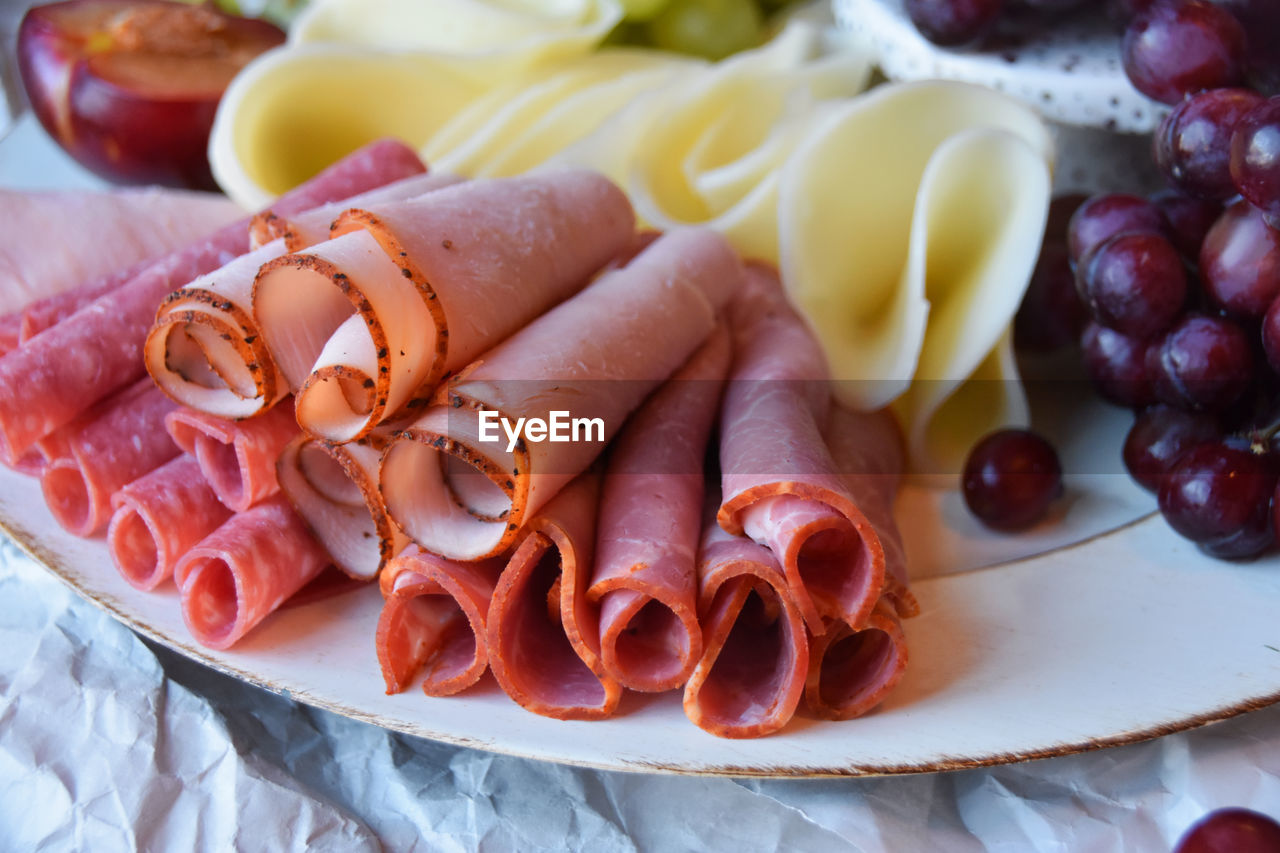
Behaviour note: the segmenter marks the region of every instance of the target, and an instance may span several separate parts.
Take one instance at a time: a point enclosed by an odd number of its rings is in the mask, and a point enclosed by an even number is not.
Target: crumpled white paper
[[[740,780],[615,773],[519,759],[407,737],[307,706],[228,677],[147,642],[77,595],[0,538],[0,849],[480,850],[755,850],[1140,851],[1168,850],[1189,825],[1210,809],[1237,804],[1280,816],[1280,707],[1144,744],[999,768],[894,778],[829,780]]]

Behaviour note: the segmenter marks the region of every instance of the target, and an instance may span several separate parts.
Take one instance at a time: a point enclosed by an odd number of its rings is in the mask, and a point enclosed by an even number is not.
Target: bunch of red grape
[[[1086,367],[1102,397],[1138,411],[1123,451],[1125,465],[1140,484],[1157,493],[1161,512],[1175,530],[1214,556],[1239,559],[1257,555],[1275,544],[1276,489],[1280,460],[1272,441],[1280,406],[1280,102],[1250,87],[1241,25],[1225,8],[1201,0],[1157,1],[1137,16],[1124,42],[1125,68],[1139,89],[1163,100],[1180,99],[1153,136],[1153,156],[1171,188],[1148,199],[1122,194],[1058,200],[1035,275],[1017,322],[1016,333],[1024,345],[1052,346],[1079,334]],[[1064,236],[1060,228],[1065,213],[1075,206]],[[1280,22],[1269,33],[1280,45]]]

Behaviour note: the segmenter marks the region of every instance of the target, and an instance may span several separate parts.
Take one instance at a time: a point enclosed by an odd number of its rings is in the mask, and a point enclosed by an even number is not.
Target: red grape
[[[1268,816],[1245,808],[1234,807],[1215,810],[1199,820],[1183,835],[1175,849],[1175,853],[1280,853],[1280,824]]]
[[[1272,507],[1277,478],[1274,465],[1265,455],[1244,449],[1229,447],[1219,442],[1207,442],[1187,449],[1175,463],[1159,487],[1158,502],[1162,514],[1173,529],[1211,555],[1226,558],[1245,558],[1255,556],[1273,545],[1275,540]]]
[[[1254,361],[1248,336],[1238,325],[1225,318],[1191,314],[1180,321],[1162,338],[1151,345],[1146,354],[1146,369],[1156,396],[1162,402],[1188,409],[1222,410],[1240,399],[1254,380]]]
[[[1215,304],[1238,316],[1256,318],[1265,313],[1280,292],[1280,233],[1266,225],[1261,212],[1246,202],[1240,200],[1227,208],[1205,237],[1200,253],[1200,269],[1204,290]]]
[[[1147,344],[1143,341],[1129,337],[1094,322],[1088,322],[1080,338],[1086,368],[1098,393],[1105,399],[1126,407],[1141,407],[1155,401],[1146,366]]]
[[[1154,205],[1138,196],[1117,193],[1092,197],[1078,208],[1071,217],[1068,228],[1068,245],[1071,261],[1078,264],[1091,250],[1117,234],[1131,231],[1161,233],[1164,228],[1164,221],[1160,212]]]
[[[1216,201],[1189,197],[1171,189],[1158,192],[1150,199],[1164,216],[1169,236],[1184,258],[1193,264],[1198,262],[1201,245],[1207,233],[1222,212],[1222,206]]]
[[[1185,95],[1205,89],[1241,85],[1244,81],[1246,62],[1246,37],[1244,29],[1230,12],[1205,0],[1186,0],[1180,3],[1156,4],[1133,20],[1126,31],[1122,43],[1122,58],[1125,71],[1135,88],[1155,100],[1174,105]]]
[[[990,31],[996,22],[1004,6],[1004,0],[905,0],[906,11],[922,35],[940,46],[958,46],[977,42]]]
[[[1136,338],[1148,338],[1168,328],[1182,311],[1187,295],[1187,282],[1181,257],[1172,244],[1157,233],[1123,233],[1108,240],[1089,254],[1078,270],[1077,282],[1081,297],[1097,321],[1110,328]]]
[[[1044,438],[1029,430],[1003,429],[986,435],[971,450],[965,465],[962,481],[964,499],[971,512],[988,527],[1001,530],[1015,530],[1029,527],[1044,516],[1053,500],[1062,494],[1062,470],[1056,451]]]
[[[1236,187],[1243,196],[1262,211],[1274,225],[1280,225],[1280,96],[1276,96],[1260,104],[1238,122],[1230,146],[1230,173]]]
[[[1267,360],[1273,371],[1280,374],[1280,299],[1276,299],[1265,315],[1262,324],[1262,343]]]
[[[1221,200],[1234,196],[1237,192],[1230,169],[1232,133],[1241,117],[1265,101],[1260,94],[1247,89],[1237,88],[1223,88],[1204,91],[1184,99],[1164,119],[1153,137],[1154,160],[1172,186],[1192,196]]]
[[[1221,434],[1220,424],[1214,415],[1206,412],[1188,412],[1163,404],[1156,404],[1139,412],[1127,435],[1122,452],[1124,464],[1135,481],[1152,492],[1157,491],[1166,474],[1182,453],[1192,446],[1219,438]]]
[[[1043,247],[1032,277],[1017,313],[1014,326],[1015,344],[1021,350],[1045,352],[1056,350],[1076,341],[1087,319],[1087,312],[1078,297],[1065,246],[1061,243],[1051,243]]]

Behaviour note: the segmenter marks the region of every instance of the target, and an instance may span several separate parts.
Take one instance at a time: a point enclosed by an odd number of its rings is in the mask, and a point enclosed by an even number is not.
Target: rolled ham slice
[[[720,326],[687,363],[630,418],[610,449],[601,501],[594,573],[588,595],[600,604],[601,656],[605,671],[626,687],[647,692],[670,690],[685,683],[702,653],[702,635],[696,612],[697,586],[696,560],[705,487],[704,458],[731,355],[728,331]]]
[[[607,718],[616,710],[623,688],[604,672],[600,662],[598,613],[586,596],[594,542],[599,478],[589,474],[579,478],[529,522],[496,587],[488,614],[487,637],[491,668],[500,685],[514,701],[534,713],[559,719],[593,720]]]
[[[789,584],[772,552],[744,538],[728,535],[714,522],[707,523],[699,554],[699,610],[703,633],[703,654],[685,687],[683,705],[689,719],[704,730],[724,738],[750,738],[779,732],[792,718],[804,692],[810,654],[804,620],[792,602]]]
[[[37,440],[74,419],[93,404],[144,375],[142,349],[158,303],[176,287],[219,267],[248,249],[247,220],[223,228],[198,243],[164,257],[125,284],[104,295],[0,359],[0,454],[13,462],[20,458]],[[281,198],[274,209],[290,212],[346,196],[423,168],[414,153],[400,142],[384,141],[365,147]]]
[[[178,455],[179,449],[164,429],[164,417],[176,407],[145,378],[93,409],[49,440],[51,459],[41,475],[41,486],[46,504],[59,524],[74,535],[88,537],[102,530],[111,518],[111,498],[116,491]]]
[[[411,545],[389,563],[379,578],[385,598],[376,633],[376,648],[388,694],[402,692],[420,672],[424,672],[423,691],[431,697],[456,694],[476,683],[488,666],[486,627],[487,615],[495,584],[506,561],[499,559],[470,563],[446,560]]]
[[[329,239],[334,220],[344,211],[351,208],[368,208],[385,203],[420,197],[436,190],[461,182],[463,178],[448,173],[431,172],[412,175],[339,201],[326,204],[288,216],[278,214],[273,210],[264,211],[254,216],[250,226],[250,246],[256,249],[282,237],[287,252],[297,252]]]
[[[605,274],[585,290],[530,324],[448,382],[446,403],[432,406],[398,435],[384,455],[380,486],[389,511],[410,537],[427,550],[455,559],[481,559],[512,547],[520,527],[576,475],[586,469],[634,409],[705,341],[717,324],[717,312],[741,283],[741,264],[731,247],[714,231],[690,228],[669,232],[623,268]],[[480,441],[480,410],[490,411],[514,424],[521,418],[550,420],[552,412],[567,412],[566,418],[595,419],[600,428],[566,442]]]
[[[899,615],[915,615],[919,607],[907,587],[905,549],[893,513],[893,504],[906,459],[904,440],[894,416],[888,411],[861,413],[833,405],[824,436],[836,465],[854,500],[876,533],[885,555],[886,588],[867,621],[857,631],[841,620],[828,620],[824,634],[810,637],[810,669],[806,680],[805,703],[808,713],[819,718],[843,720],[859,716],[879,705],[900,680],[908,663],[908,650]]]
[[[626,196],[604,177],[586,171],[555,171],[527,177],[467,182],[413,200],[348,211],[335,222],[331,240],[266,265],[254,286],[253,313],[285,379],[296,393],[299,424],[318,438],[341,442],[360,437],[400,410],[423,404],[444,373],[459,368],[583,286],[610,259],[625,248],[634,235],[634,218]]]
[[[224,417],[247,418],[271,407],[291,391],[289,384],[281,375],[252,315],[252,290],[261,266],[288,253],[327,239],[333,219],[349,206],[375,200],[413,197],[458,182],[458,178],[447,175],[416,174],[371,191],[305,210],[288,218],[273,211],[254,217],[251,232],[261,238],[280,230],[274,238],[167,296],[146,339],[144,358],[153,378],[170,396],[189,407]]]
[[[183,454],[128,484],[113,495],[111,502],[114,510],[107,530],[107,542],[111,558],[124,579],[137,589],[152,590],[173,576],[178,560],[232,515],[231,511],[222,504],[202,476],[199,463],[191,455]]]
[[[175,566],[175,579],[180,589],[183,618],[196,642],[213,649],[229,648],[325,568],[330,562],[327,554],[314,539],[283,496],[276,495],[232,517],[189,551]]]
[[[824,442],[820,429],[826,421],[830,392],[824,355],[803,321],[789,305],[774,271],[758,263],[747,267],[747,287],[732,307],[736,361],[725,393],[720,429],[720,452],[723,498],[717,517],[721,526],[732,535],[744,533],[776,554],[790,586],[792,598],[814,635],[825,631],[824,619],[841,619],[857,630],[869,616],[884,586],[884,551],[871,525],[853,500]]]
[[[0,190],[0,210],[5,211],[5,227],[0,235],[0,315],[13,312],[38,299],[82,289],[123,269],[183,246],[242,216],[238,208],[222,195],[157,188],[119,189],[105,192]],[[81,235],[86,238],[69,247],[66,235]]]
[[[198,461],[204,479],[222,503],[235,513],[245,511],[254,504],[277,493],[279,489],[276,474],[277,460],[284,448],[299,432],[289,400],[285,400],[261,416],[241,421],[232,421],[186,408],[178,408],[165,417],[165,426],[175,443]]]
[[[283,449],[277,464],[277,476],[282,491],[321,544],[325,546],[338,568],[355,579],[372,580],[391,559],[405,548],[409,540],[388,515],[378,489],[378,473],[381,454],[386,445],[386,436],[376,433],[361,440],[340,445],[320,441],[301,433]]]

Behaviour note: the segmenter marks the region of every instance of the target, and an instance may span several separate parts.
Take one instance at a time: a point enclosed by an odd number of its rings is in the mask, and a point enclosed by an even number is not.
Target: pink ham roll
[[[341,445],[318,441],[301,433],[283,449],[277,464],[277,476],[282,491],[317,539],[327,549],[338,568],[351,577],[361,580],[372,580],[393,557],[404,549],[410,541],[388,515],[378,489],[379,460],[388,437],[376,432],[364,439]]]
[[[332,219],[350,206],[375,200],[400,199],[417,196],[457,182],[453,176],[417,174],[365,193],[303,211],[287,218],[272,212],[254,217],[254,233],[263,237],[278,227],[282,234],[172,293],[165,300],[148,335],[143,353],[149,372],[167,394],[187,406],[224,417],[250,417],[276,404],[291,389],[281,376],[253,318],[251,300],[253,284],[262,266],[290,251],[327,240]]]
[[[141,380],[74,421],[49,440],[52,458],[43,471],[41,485],[45,501],[57,522],[74,535],[86,537],[101,531],[108,523],[111,513],[111,498],[116,491],[178,455],[179,449],[164,429],[164,417],[176,407],[147,380]]]
[[[411,545],[389,563],[379,579],[385,598],[376,633],[376,648],[388,694],[402,692],[419,673],[425,671],[423,690],[429,696],[453,695],[478,682],[488,665],[486,628],[488,610],[497,579],[505,563],[500,559],[469,563],[446,560]]]
[[[670,690],[685,683],[702,653],[702,637],[696,614],[697,581],[696,559],[705,486],[704,459],[731,353],[728,332],[719,327],[697,353],[629,419],[610,450],[601,502],[594,573],[589,595],[601,605],[601,656],[605,670],[626,687],[651,692]]]
[[[790,308],[774,271],[759,264],[748,267],[748,285],[732,310],[736,360],[726,391],[721,422],[720,456],[724,499],[717,514],[720,525],[731,534],[744,534],[773,550],[782,565],[793,599],[813,634],[824,632],[824,619],[841,619],[857,630],[869,616],[885,585],[884,550],[873,528],[855,502],[828,451],[820,431],[826,419],[830,396],[825,356],[801,318]]]
[[[329,241],[266,265],[254,286],[253,311],[278,367],[297,396],[298,423],[317,438],[339,442],[361,437],[398,411],[422,404],[446,371],[457,370],[583,286],[596,271],[628,244],[634,232],[634,215],[623,193],[603,176],[587,171],[560,171],[526,177],[463,183],[416,199],[349,211],[338,218]]]
[[[599,478],[589,474],[578,479],[529,522],[496,587],[488,614],[487,639],[491,670],[507,694],[528,711],[559,719],[597,720],[610,716],[616,710],[623,688],[604,672],[598,653],[599,615],[586,596],[594,542]]]
[[[699,348],[718,324],[718,312],[741,283],[742,265],[722,236],[704,228],[672,230],[623,268],[602,275],[588,288],[531,323],[449,381],[446,403],[432,406],[398,435],[384,455],[380,482],[388,510],[410,537],[427,550],[455,559],[481,559],[511,548],[520,527],[576,475],[586,469],[634,410]],[[521,418],[550,422],[554,411],[599,427],[570,441],[481,441],[481,410],[492,413],[494,430],[502,418],[515,425]]]
[[[892,510],[905,460],[905,449],[899,426],[890,412],[857,413],[834,405],[823,436],[849,492],[876,533],[885,554],[886,588],[868,620],[857,631],[841,620],[828,621],[824,634],[811,638],[810,668],[806,683],[805,702],[809,714],[828,719],[849,719],[867,712],[882,702],[902,677],[908,661],[907,646],[899,615],[914,615],[919,607],[907,587],[905,552]]]
[[[174,442],[185,452],[195,456],[204,478],[222,503],[234,512],[241,512],[279,491],[276,473],[277,459],[288,442],[299,433],[289,400],[285,400],[261,416],[243,421],[233,421],[185,408],[178,408],[166,417],[165,425]]]
[[[15,462],[39,439],[71,421],[93,404],[144,375],[142,349],[159,303],[176,287],[218,267],[248,249],[247,220],[226,227],[200,242],[159,260],[129,282],[104,295],[0,359],[0,455]],[[321,203],[346,196],[404,174],[407,168],[423,169],[415,154],[401,143],[388,141],[366,147],[280,199],[275,208],[290,211],[306,209]]]
[[[699,609],[703,632],[703,654],[685,687],[683,704],[687,717],[699,727],[715,735],[728,738],[754,738],[778,732],[791,720],[802,697],[809,668],[809,650],[804,621],[791,599],[789,586],[776,559],[767,549],[741,537],[730,536],[713,522],[707,523],[699,554]]]
[[[189,455],[183,454],[122,488],[112,498],[113,514],[107,531],[107,543],[112,560],[124,579],[137,588],[150,591],[172,577],[178,560],[231,516],[231,511],[220,502],[201,474],[199,463]]]
[[[175,580],[180,588],[183,617],[192,635],[200,644],[213,649],[228,649],[327,566],[330,559],[283,497],[278,495],[233,516],[185,554],[175,568]]]

